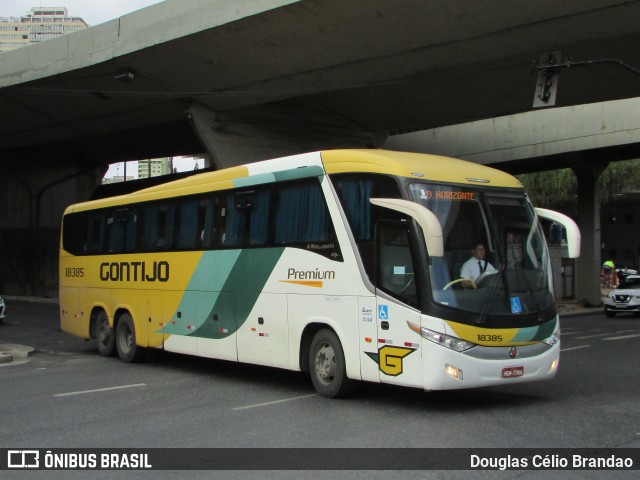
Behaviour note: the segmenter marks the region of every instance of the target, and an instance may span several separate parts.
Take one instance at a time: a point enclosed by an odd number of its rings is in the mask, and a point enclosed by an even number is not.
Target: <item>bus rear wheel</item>
[[[110,327],[107,315],[103,310],[98,315],[96,321],[95,334],[98,352],[103,356],[107,357],[114,356],[116,352],[115,341],[115,331]]]
[[[145,357],[146,350],[136,344],[135,326],[132,318],[128,313],[124,313],[119,320],[116,329],[115,342],[119,358],[123,361],[129,363],[139,362]]]
[[[311,344],[309,356],[309,370],[312,381],[317,392],[322,396],[330,398],[336,398],[346,396],[352,391],[353,383],[346,375],[346,364],[343,350],[340,342],[336,334],[330,330],[322,329],[316,333]]]

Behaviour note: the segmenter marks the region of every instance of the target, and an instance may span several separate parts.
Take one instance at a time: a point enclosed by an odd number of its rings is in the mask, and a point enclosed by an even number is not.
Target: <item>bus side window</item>
[[[105,212],[95,212],[89,215],[87,229],[86,244],[85,248],[87,253],[92,254],[98,254],[103,252],[105,232]]]
[[[181,200],[179,208],[179,214],[178,227],[176,231],[176,244],[178,249],[192,249],[196,247],[196,243],[200,238],[201,230],[198,225],[198,215],[199,203],[197,199],[191,198],[191,199]]]
[[[144,213],[144,239],[143,246],[145,251],[153,251],[170,249],[173,245],[174,217],[174,206],[170,204],[154,204],[146,207]]]
[[[216,198],[212,196],[199,198],[198,205],[198,230],[197,228],[198,235],[197,242],[204,248],[212,248],[215,237],[215,230],[213,222],[215,217],[215,202]]]
[[[377,286],[388,293],[411,305],[417,305],[417,293],[408,226],[406,222],[386,221],[381,221],[376,223],[377,269]]]
[[[332,226],[324,197],[318,181],[312,181],[289,183],[279,185],[274,196],[275,205],[272,225],[274,232],[274,243],[278,245],[297,244],[312,242],[325,242],[333,238]]]
[[[266,188],[261,189],[229,192],[226,196],[226,218],[223,245],[233,247],[257,246],[266,245],[268,239],[270,199],[270,189]]]
[[[128,235],[131,229],[129,225],[131,213],[128,208],[123,208],[112,211],[107,217],[107,232],[108,244],[106,249],[108,253],[119,253],[125,251],[131,251],[133,248],[126,250],[129,245]],[[135,227],[135,223],[131,222],[134,227]]]

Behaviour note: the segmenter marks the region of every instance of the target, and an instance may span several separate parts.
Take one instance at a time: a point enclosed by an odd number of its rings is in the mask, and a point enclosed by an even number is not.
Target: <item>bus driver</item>
[[[466,261],[461,268],[460,275],[461,278],[465,278],[474,282],[484,273],[492,273],[498,271],[485,259],[486,253],[484,245],[478,242],[473,245],[471,251],[472,257]],[[472,286],[470,282],[464,282],[463,286],[467,288]]]

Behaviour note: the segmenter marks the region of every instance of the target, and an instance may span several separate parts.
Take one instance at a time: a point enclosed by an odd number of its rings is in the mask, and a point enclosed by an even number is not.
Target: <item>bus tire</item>
[[[321,329],[315,335],[310,346],[309,361],[309,371],[314,386],[317,392],[322,396],[329,398],[336,398],[348,395],[352,391],[353,382],[346,376],[346,364],[343,350],[340,342],[337,336],[333,331],[326,329]]]
[[[140,362],[144,357],[146,350],[136,344],[135,326],[132,318],[127,312],[121,315],[116,328],[115,342],[119,358],[123,361],[129,363]]]
[[[97,347],[100,355],[107,357],[115,356],[116,351],[115,342],[115,333],[109,324],[107,313],[101,310],[96,319],[95,330],[95,335]]]

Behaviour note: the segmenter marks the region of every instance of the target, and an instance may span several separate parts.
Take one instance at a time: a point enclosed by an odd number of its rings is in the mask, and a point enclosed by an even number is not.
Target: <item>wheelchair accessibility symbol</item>
[[[378,315],[379,319],[386,320],[388,320],[389,317],[388,312],[388,305],[379,305],[378,310]]]

